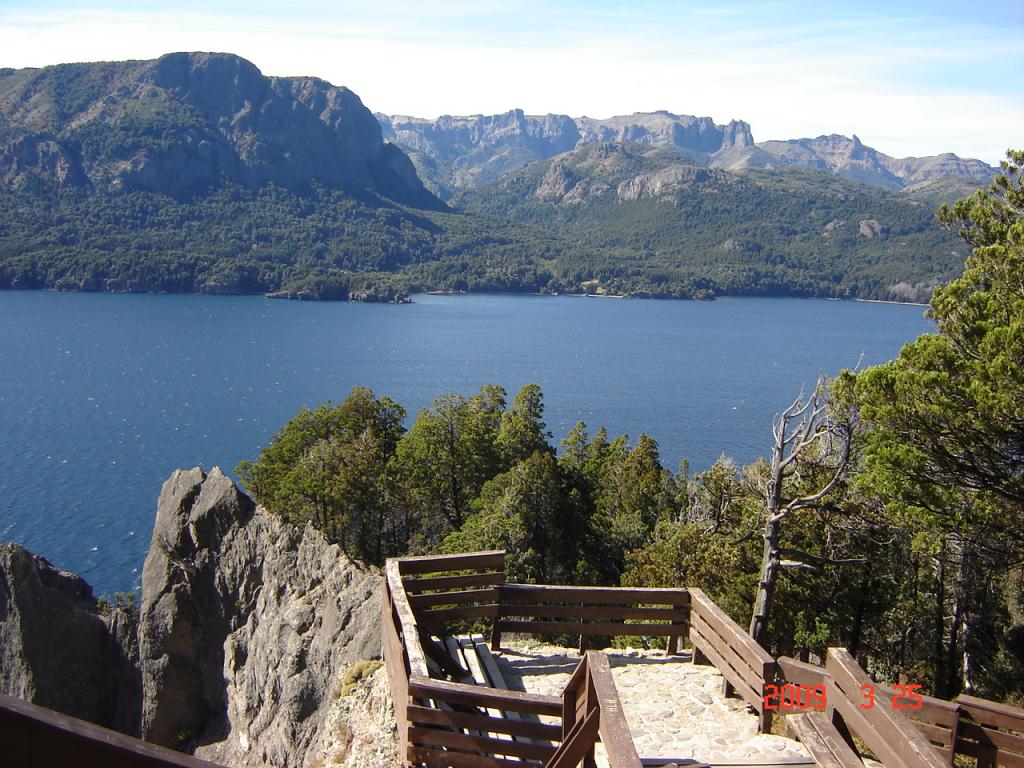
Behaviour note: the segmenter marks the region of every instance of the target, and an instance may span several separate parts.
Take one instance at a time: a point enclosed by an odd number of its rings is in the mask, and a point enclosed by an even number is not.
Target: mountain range
[[[503,175],[535,161],[549,158],[584,144],[599,142],[633,143],[677,148],[696,164],[734,172],[756,169],[810,168],[835,174],[845,179],[888,190],[903,189],[938,178],[962,178],[986,182],[992,178],[995,169],[980,160],[962,159],[951,153],[917,158],[893,158],[863,144],[857,136],[832,135],[781,141],[755,142],[748,122],[733,120],[721,126],[708,117],[680,115],[662,111],[599,119],[551,114],[531,117],[516,109],[500,115],[459,117],[445,116],[432,120],[403,116],[376,114],[386,138],[398,144],[410,155],[424,181],[442,197],[450,197],[458,190],[475,188],[494,182]]]
[[[964,254],[956,238],[935,226],[934,206],[987,184],[995,170],[980,161],[948,156],[894,159],[845,136],[756,143],[748,123],[657,112],[602,119],[526,115],[517,109],[501,115],[424,119],[373,114],[352,91],[312,77],[266,77],[252,63],[231,54],[171,53],[156,60],[60,65],[38,69],[0,69],[0,286],[84,290],[262,293],[304,298],[396,299],[417,290],[497,290],[693,297],[748,293],[924,300],[933,285],[958,273]]]

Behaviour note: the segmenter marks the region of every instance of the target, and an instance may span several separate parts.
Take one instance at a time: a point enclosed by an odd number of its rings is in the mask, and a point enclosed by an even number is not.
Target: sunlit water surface
[[[276,301],[253,297],[136,296],[0,291],[0,541],[15,541],[88,578],[99,593],[136,588],[149,541],[159,486],[175,468],[219,465],[227,470],[255,455],[277,429],[302,406],[342,400],[354,386],[365,385],[404,404],[411,418],[441,392],[474,393],[483,383],[501,384],[512,394],[530,381],[543,386],[548,426],[558,440],[579,420],[614,434],[647,432],[660,443],[663,463],[674,469],[684,457],[694,469],[706,468],[723,452],[745,463],[768,450],[771,417],[822,372],[894,358],[902,344],[931,329],[922,307],[798,299],[740,299],[711,302],[654,301],[517,296],[418,296],[406,306]]]

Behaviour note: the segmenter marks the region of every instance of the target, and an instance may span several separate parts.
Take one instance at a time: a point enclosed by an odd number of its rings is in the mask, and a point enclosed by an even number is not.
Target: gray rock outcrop
[[[313,528],[299,529],[259,509],[217,468],[207,475],[195,469],[177,472],[163,485],[151,547],[143,572],[143,599],[139,634],[144,696],[142,719],[143,738],[170,746],[197,747],[197,753],[215,761],[237,766],[304,765],[305,751],[318,739],[324,708],[337,676],[350,662],[379,654],[379,576],[375,570],[355,565]]]
[[[858,222],[858,234],[868,239],[873,239],[885,236],[886,230],[882,224],[876,219],[866,219]]]
[[[386,670],[380,667],[345,690],[332,704],[325,719],[322,739],[310,752],[315,763],[327,768],[394,768],[401,763],[394,712]]]
[[[708,180],[712,176],[706,169],[694,166],[674,165],[649,174],[644,174],[623,182],[619,186],[617,190],[618,199],[622,201],[631,201],[648,198],[654,198],[683,186]]]
[[[358,659],[379,656],[380,572],[353,562],[314,529],[293,526],[255,506],[219,469],[206,473],[199,469],[175,472],[161,490],[151,547],[143,569],[142,598],[137,629],[131,612],[114,610],[109,618],[101,617],[89,586],[79,577],[61,572],[15,544],[0,549],[0,691],[228,765],[248,767],[312,765],[318,748],[331,739],[327,722],[344,671]]]
[[[917,158],[894,158],[863,144],[855,134],[852,138],[836,134],[784,141],[765,141],[743,149],[726,153],[712,161],[712,165],[735,171],[750,168],[776,169],[793,167],[808,168],[829,172],[849,180],[884,189],[895,190],[936,178],[960,178],[986,182],[992,179],[996,170],[982,161],[971,159],[962,159],[950,153]]]
[[[58,570],[47,561],[16,544],[0,545],[0,692],[137,736],[141,693],[135,650],[135,618],[130,611],[116,609],[102,617],[91,587],[79,576]]]
[[[604,142],[609,141],[635,143],[651,145],[668,145],[710,156],[723,150],[754,145],[748,123],[735,120],[726,125],[718,125],[711,118],[675,114],[663,110],[651,113],[635,113],[631,115],[599,119],[584,117],[575,120],[581,134],[581,140],[585,142]]]
[[[575,121],[564,115],[531,116],[516,108],[506,113],[486,116],[478,115],[462,117],[444,116],[431,120],[399,115],[375,115],[382,127],[384,137],[406,149],[422,178],[443,198],[450,197],[454,190],[475,187],[493,182],[505,174],[540,159],[545,159],[572,149],[581,138]]]

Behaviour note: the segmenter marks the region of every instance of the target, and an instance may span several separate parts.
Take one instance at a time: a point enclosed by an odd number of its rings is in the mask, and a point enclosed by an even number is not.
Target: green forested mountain
[[[593,281],[609,293],[643,292],[658,296],[716,294],[783,294],[925,300],[936,281],[955,276],[966,254],[955,237],[936,226],[934,214],[937,196],[929,186],[930,199],[918,200],[913,191],[896,194],[857,184],[820,171],[793,169],[782,171],[753,170],[738,174],[697,166],[685,155],[671,148],[629,144],[588,144],[550,160],[529,165],[489,187],[455,198],[455,205],[557,231],[581,245],[582,256],[566,253],[555,266],[566,283]]]
[[[890,194],[816,170],[745,170],[741,174],[707,167],[675,146],[596,141],[512,171],[493,184],[457,195],[448,206],[424,188],[406,154],[382,137],[380,124],[351,91],[313,78],[264,77],[251,63],[230,54],[171,54],[154,61],[62,65],[42,69],[0,70],[0,287],[130,291],[277,292],[298,297],[388,299],[416,290],[584,292],[675,297],[756,294],[923,299],[963,261],[955,240],[933,222],[935,204],[975,182],[940,178]]]

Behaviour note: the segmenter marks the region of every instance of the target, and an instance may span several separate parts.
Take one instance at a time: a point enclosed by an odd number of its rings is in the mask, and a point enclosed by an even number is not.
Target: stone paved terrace
[[[715,765],[814,765],[800,742],[783,737],[757,733],[758,718],[740,698],[725,698],[722,694],[723,677],[713,666],[693,665],[688,654],[670,657],[659,651],[606,649],[616,687],[640,758],[667,758],[708,763]],[[576,652],[565,648],[518,642],[504,642],[502,651],[494,655],[509,687],[539,694],[560,695],[580,657]],[[606,763],[598,743],[596,757],[599,765]]]

